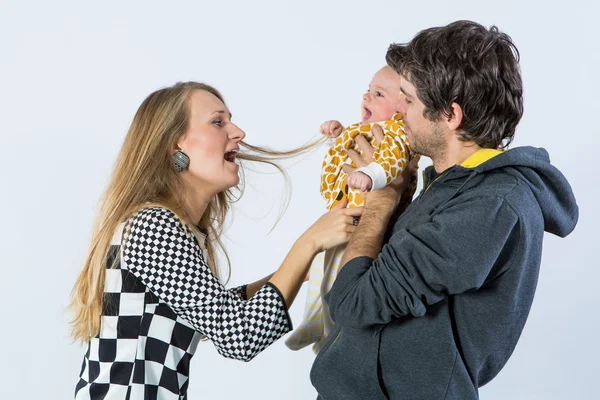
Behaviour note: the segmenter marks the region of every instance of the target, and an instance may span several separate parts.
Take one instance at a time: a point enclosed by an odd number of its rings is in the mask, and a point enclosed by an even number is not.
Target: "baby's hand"
[[[355,171],[350,174],[347,179],[347,184],[352,188],[357,189],[364,192],[370,191],[373,183],[370,177],[364,173],[359,171]]]
[[[320,130],[321,134],[325,135],[331,138],[336,138],[342,133],[343,129],[343,128],[342,124],[338,121],[334,120],[324,122],[320,127]]]

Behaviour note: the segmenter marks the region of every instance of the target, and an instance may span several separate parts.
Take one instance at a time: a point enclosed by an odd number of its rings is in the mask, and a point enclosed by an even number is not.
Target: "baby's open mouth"
[[[371,118],[372,114],[370,110],[365,107],[363,107],[363,114],[362,121],[365,122]]]

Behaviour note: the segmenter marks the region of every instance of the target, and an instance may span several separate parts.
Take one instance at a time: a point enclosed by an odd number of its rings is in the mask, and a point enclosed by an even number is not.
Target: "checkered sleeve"
[[[292,329],[291,321],[282,295],[274,285],[267,283],[249,300],[242,300],[241,295],[245,288],[225,289],[208,267],[193,235],[172,212],[163,208],[154,207],[141,210],[128,222],[123,241],[123,258],[125,266],[178,315],[213,342],[219,353],[228,358],[249,361],[267,347]]]
[[[244,301],[247,300],[247,285],[244,285],[229,289],[230,291]]]

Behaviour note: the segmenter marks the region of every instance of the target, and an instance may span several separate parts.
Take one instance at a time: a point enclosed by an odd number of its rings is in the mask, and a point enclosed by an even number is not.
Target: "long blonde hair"
[[[181,193],[185,193],[183,181],[173,166],[172,153],[180,137],[187,131],[189,114],[188,100],[191,93],[196,90],[204,90],[214,95],[224,103],[223,97],[215,88],[199,82],[185,82],[155,91],[146,98],[137,111],[123,144],[107,189],[101,201],[92,234],[90,246],[81,272],[72,290],[70,308],[74,316],[72,323],[72,335],[75,340],[88,341],[99,333],[107,257],[112,237],[118,226],[137,211],[145,207],[160,206],[171,210],[198,236],[201,230],[207,232],[206,247],[209,267],[216,277],[220,278],[216,252],[217,248],[221,248],[230,266],[221,238],[224,222],[233,202],[243,194],[243,179],[237,187],[217,194],[209,203],[197,226],[186,211],[190,209]],[[287,184],[287,174],[275,161],[291,157],[312,149],[322,141],[317,141],[293,150],[281,152],[254,146],[241,142],[242,151],[237,155],[238,159],[271,164],[283,174]],[[234,190],[240,191],[236,197]]]

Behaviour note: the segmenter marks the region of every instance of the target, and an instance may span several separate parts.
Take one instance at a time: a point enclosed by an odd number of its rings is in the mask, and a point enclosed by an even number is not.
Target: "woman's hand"
[[[356,220],[362,213],[363,207],[345,208],[348,202],[344,201],[318,219],[294,244],[281,266],[273,275],[269,281],[279,289],[285,300],[287,307],[291,305],[303,281],[307,280],[309,269],[315,255],[322,251],[348,242],[356,227]]]
[[[318,219],[299,239],[308,242],[314,250],[314,254],[337,246],[348,242],[352,234],[356,228],[356,221],[363,211],[363,207],[346,208],[347,200],[344,200]]]

